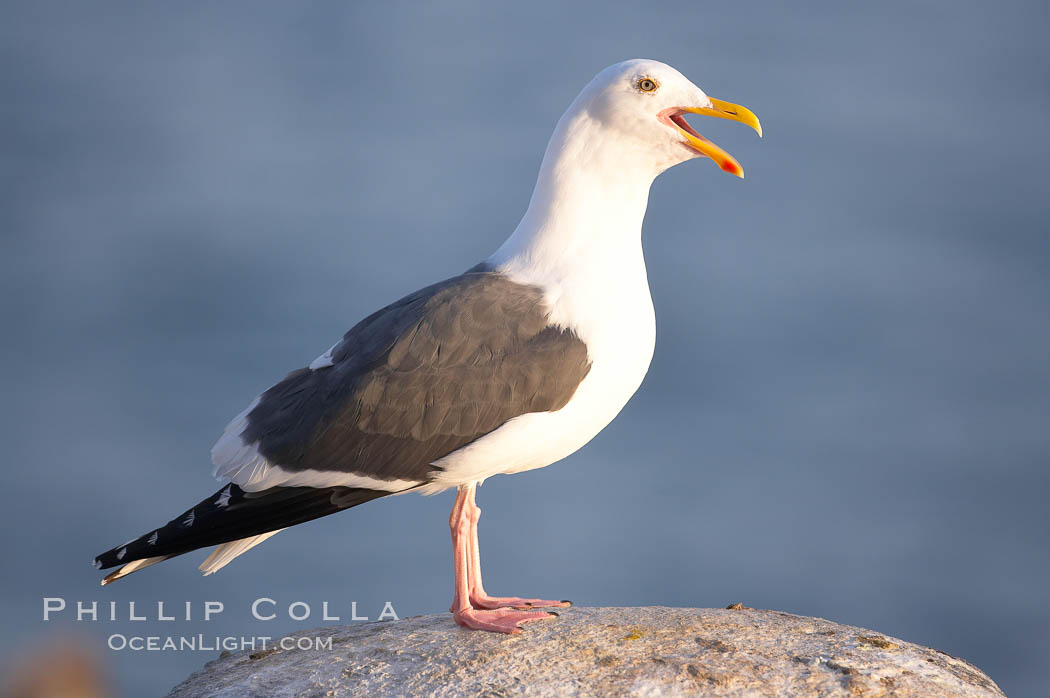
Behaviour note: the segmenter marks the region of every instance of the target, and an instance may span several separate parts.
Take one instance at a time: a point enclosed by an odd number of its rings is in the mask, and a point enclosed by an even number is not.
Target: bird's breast
[[[575,332],[587,346],[592,368],[565,409],[572,409],[580,424],[581,434],[587,433],[587,441],[615,417],[642,383],[653,357],[656,336],[655,315],[647,283],[640,282],[609,286],[604,293],[571,307],[572,301],[563,295],[563,306],[552,313],[552,319],[561,316],[561,322]]]

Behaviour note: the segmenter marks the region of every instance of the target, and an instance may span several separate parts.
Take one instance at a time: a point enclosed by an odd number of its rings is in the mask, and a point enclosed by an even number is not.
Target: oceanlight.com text
[[[273,651],[277,650],[332,651],[332,637],[300,637],[288,636],[277,638],[266,636],[245,637],[231,636],[207,636],[203,634],[183,636],[148,636],[126,635],[117,633],[109,636],[107,643],[109,649],[116,651],[228,651]]]

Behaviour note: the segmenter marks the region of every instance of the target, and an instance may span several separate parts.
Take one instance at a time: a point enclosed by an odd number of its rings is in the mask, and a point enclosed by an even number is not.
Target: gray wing
[[[558,410],[568,402],[590,369],[586,345],[572,332],[549,324],[540,288],[516,283],[496,272],[473,271],[420,290],[371,315],[352,328],[331,351],[332,366],[299,369],[261,395],[257,404],[248,414],[240,439],[271,463],[291,472],[306,469],[350,473],[386,480],[426,481],[435,469],[433,462],[490,432],[514,417],[527,413]]]

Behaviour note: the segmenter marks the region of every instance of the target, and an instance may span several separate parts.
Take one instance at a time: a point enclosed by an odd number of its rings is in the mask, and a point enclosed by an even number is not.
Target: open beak
[[[715,161],[722,170],[742,178],[744,176],[742,167],[732,156],[720,147],[705,138],[689,125],[682,114],[687,113],[694,113],[737,121],[752,127],[762,137],[762,129],[758,118],[747,108],[717,99],[709,98],[712,107],[680,107],[667,110],[661,114],[662,120],[678,129],[685,140],[685,145]]]

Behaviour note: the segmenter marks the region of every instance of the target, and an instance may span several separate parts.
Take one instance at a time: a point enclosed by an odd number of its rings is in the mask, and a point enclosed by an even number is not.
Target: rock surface
[[[531,623],[514,636],[460,630],[448,614],[316,629],[295,634],[295,638],[332,638],[329,649],[260,651],[232,654],[213,661],[172,690],[170,697],[401,696],[609,696],[613,695],[798,696],[992,697],[1004,695],[995,683],[975,666],[943,653],[874,632],[825,620],[737,606],[728,609],[644,608],[559,608],[560,618]]]

